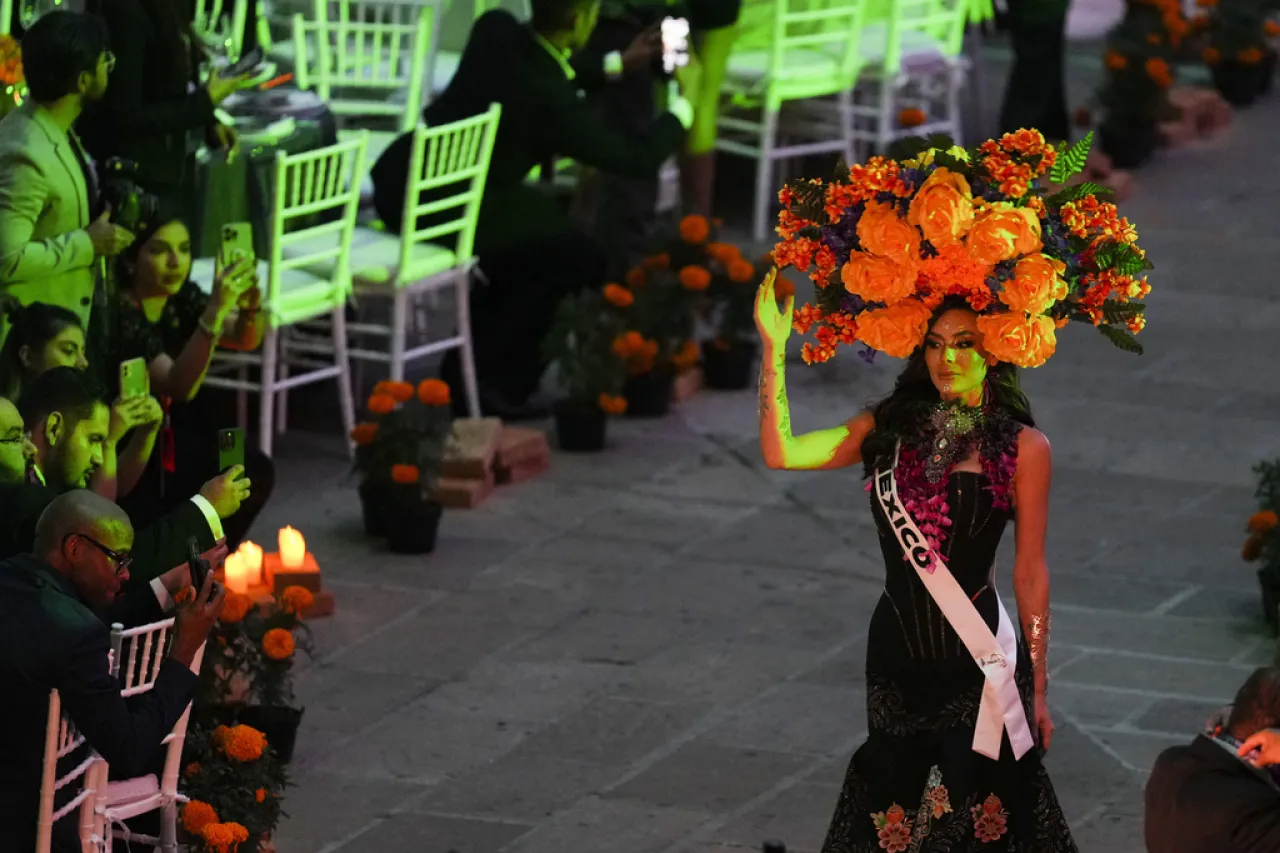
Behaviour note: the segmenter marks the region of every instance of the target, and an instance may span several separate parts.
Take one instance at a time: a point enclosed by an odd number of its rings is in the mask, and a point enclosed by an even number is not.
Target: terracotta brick
[[[677,403],[685,401],[703,388],[703,372],[699,366],[680,373],[676,378],[673,387],[672,400]]]
[[[1175,148],[1184,146],[1197,137],[1198,133],[1195,120],[1192,114],[1186,114],[1177,121],[1161,123],[1159,127],[1161,139],[1164,145]]]
[[[545,432],[534,429],[507,426],[503,428],[498,444],[494,462],[495,469],[510,468],[526,459],[549,454],[549,444]]]
[[[532,478],[548,470],[550,466],[550,453],[527,458],[509,467],[501,467],[497,469],[497,483],[501,485],[515,484]]]
[[[312,619],[332,615],[336,608],[336,601],[331,591],[327,589],[322,589],[314,595],[314,600],[311,606],[302,613],[303,619]]]
[[[494,418],[460,419],[454,421],[452,434],[445,452],[442,469],[442,476],[459,479],[481,479],[489,475],[504,427],[500,419]]]
[[[286,587],[295,585],[303,587],[314,594],[321,590],[321,571],[314,555],[309,550],[305,556],[304,565],[299,569],[286,569],[281,565],[279,553],[265,553],[263,561],[263,576],[277,593],[282,592]]]
[[[477,507],[493,493],[494,481],[491,476],[483,479],[465,479],[443,478],[438,481],[433,498],[446,508],[461,509],[468,509]]]

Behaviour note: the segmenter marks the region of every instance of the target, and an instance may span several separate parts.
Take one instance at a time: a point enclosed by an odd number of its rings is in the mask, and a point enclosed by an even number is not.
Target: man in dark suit
[[[557,304],[564,295],[603,283],[606,260],[596,243],[570,226],[564,205],[542,188],[525,181],[531,170],[565,156],[605,172],[639,177],[650,176],[680,147],[694,112],[688,100],[674,90],[668,110],[640,134],[616,130],[579,98],[585,84],[604,81],[604,69],[584,63],[575,68],[569,58],[589,41],[599,13],[599,0],[532,0],[532,20],[523,25],[502,9],[487,13],[476,20],[454,76],[443,94],[424,111],[424,122],[436,126],[483,113],[493,102],[503,106],[480,213],[474,249],[488,286],[478,288],[473,304],[472,327],[483,406],[490,415],[512,419],[542,414],[525,404],[536,391],[546,364],[540,350]],[[401,230],[411,136],[402,136],[387,149],[372,169],[376,210],[391,231]],[[443,373],[450,385],[458,386],[456,362],[447,358]]]
[[[0,729],[0,822],[5,826],[6,849],[29,850],[34,848],[41,783],[41,763],[50,689],[58,690],[63,710],[117,777],[127,778],[148,772],[159,755],[162,743],[192,698],[198,681],[191,664],[223,607],[223,594],[207,581],[193,604],[178,613],[172,644],[152,690],[125,701],[108,667],[109,630],[97,613],[109,607],[127,578],[133,532],[126,514],[109,501],[84,489],[57,497],[43,513],[37,526],[34,554],[18,556],[0,563],[0,682],[5,685],[5,723]],[[75,812],[55,825],[55,852],[70,853],[80,850]],[[69,771],[84,755],[73,754],[60,763],[59,774]]]
[[[1261,734],[1280,724],[1280,668],[1269,667],[1256,670],[1237,694],[1224,730],[1198,736],[1190,745],[1167,748],[1157,759],[1146,786],[1145,837],[1148,853],[1274,853],[1280,849],[1280,788],[1272,771],[1264,768],[1268,758],[1253,752]]]

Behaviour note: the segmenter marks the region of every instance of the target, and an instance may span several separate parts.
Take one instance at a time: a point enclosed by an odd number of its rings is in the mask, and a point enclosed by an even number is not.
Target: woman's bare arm
[[[1019,433],[1018,462],[1014,480],[1016,551],[1014,561],[1014,584],[1020,621],[1030,649],[1037,693],[1043,694],[1047,687],[1047,657],[1051,620],[1049,600],[1049,577],[1045,553],[1045,548],[1052,463],[1050,445],[1043,433],[1031,428],[1023,428]]]
[[[857,464],[862,461],[861,444],[873,426],[872,414],[865,411],[841,425],[796,436],[792,434],[789,407],[785,384],[785,353],[767,345],[763,349],[760,379],[760,440],[764,461],[769,468],[792,470],[829,470]]]

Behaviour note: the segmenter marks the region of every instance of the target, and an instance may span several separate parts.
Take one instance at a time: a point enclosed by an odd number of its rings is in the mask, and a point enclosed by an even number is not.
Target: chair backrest
[[[942,45],[943,54],[948,57],[958,56],[963,48],[965,24],[977,8],[972,0],[892,0],[889,14],[883,68],[886,73],[897,73],[901,68],[903,47],[910,44],[912,32],[924,34],[932,41]]]
[[[501,106],[494,102],[486,112],[474,117],[434,127],[419,124],[414,131],[409,172],[411,183],[406,191],[399,265],[401,282],[415,282],[414,269],[415,247],[450,234],[456,234],[456,253],[461,262],[472,257],[474,236],[495,140],[501,116]],[[418,229],[419,217],[428,217],[425,227]]]
[[[0,35],[8,35],[11,31],[12,15],[13,11],[12,6],[13,0],[0,0]]]
[[[86,740],[62,713],[59,692],[55,689],[50,691],[42,766],[40,801],[37,822],[37,838],[36,853],[50,853],[53,825],[76,809],[80,809],[80,830],[82,839],[92,834],[94,823],[94,790],[91,784],[92,776],[90,771],[99,759],[87,745]],[[57,773],[59,761],[73,756],[82,751],[84,756],[73,768],[61,776]],[[71,784],[78,784],[81,789],[69,800],[55,808],[57,793]]]
[[[781,101],[835,94],[853,88],[862,63],[861,34],[868,0],[777,0],[773,12],[773,23],[767,71],[768,97],[775,107]],[[815,57],[832,57],[837,60],[834,67],[828,62],[815,61]]]
[[[234,62],[242,55],[247,9],[247,0],[195,0],[192,27],[196,34],[207,41],[221,42],[225,46],[227,57]]]
[[[361,185],[365,177],[368,131],[348,141],[299,154],[277,153],[271,225],[270,270],[265,303],[273,324],[277,326],[319,317],[342,305],[351,288],[350,249],[360,202]],[[282,285],[290,272],[332,264],[331,287],[318,291],[314,287],[293,293]]]

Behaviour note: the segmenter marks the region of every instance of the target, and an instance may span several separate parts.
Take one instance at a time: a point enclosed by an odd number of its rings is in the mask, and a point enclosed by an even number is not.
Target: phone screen
[[[245,458],[244,439],[244,431],[239,428],[228,428],[218,430],[218,451],[219,471],[224,472],[236,465],[243,466]]]
[[[662,58],[664,73],[671,74],[677,68],[688,64],[689,36],[689,25],[686,19],[669,17],[664,19],[661,25],[661,34],[663,47]]]
[[[225,269],[243,258],[251,259],[255,258],[252,227],[250,223],[229,223],[223,226],[222,231],[221,247],[218,256],[218,270]]]
[[[197,539],[193,537],[188,542],[189,558],[188,562],[192,585],[198,592],[202,587],[210,569],[209,563],[201,557],[201,553]]]
[[[136,358],[120,363],[120,396],[124,399],[133,399],[147,396],[149,392],[149,376],[145,359],[141,358]]]

